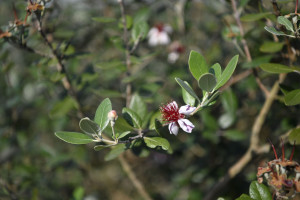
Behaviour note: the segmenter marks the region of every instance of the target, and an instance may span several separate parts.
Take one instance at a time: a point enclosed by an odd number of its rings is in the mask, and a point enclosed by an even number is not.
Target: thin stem
[[[298,0],[296,0],[295,13],[296,14],[297,14],[298,6]]]

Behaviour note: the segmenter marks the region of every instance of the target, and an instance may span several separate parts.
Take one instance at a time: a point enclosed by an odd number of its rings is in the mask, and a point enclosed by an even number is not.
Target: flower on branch
[[[148,43],[150,46],[165,45],[169,44],[170,42],[170,38],[168,34],[172,32],[172,28],[168,25],[161,24],[157,24],[157,25],[151,28],[148,34]]]
[[[162,116],[163,120],[168,126],[171,135],[172,134],[177,135],[179,130],[179,127],[188,133],[191,133],[193,128],[195,127],[189,120],[184,118],[186,115],[190,115],[196,108],[189,105],[181,106],[179,109],[177,104],[174,100],[173,102],[171,102],[166,105],[160,107],[160,109]]]

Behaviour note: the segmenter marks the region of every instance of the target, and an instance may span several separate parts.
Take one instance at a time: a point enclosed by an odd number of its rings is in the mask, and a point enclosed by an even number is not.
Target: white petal
[[[173,123],[170,123],[168,127],[170,132],[170,134],[172,134],[177,135],[179,130],[179,127],[176,122],[171,122]]]
[[[179,57],[179,53],[175,52],[172,52],[168,54],[168,62],[173,64],[174,63],[176,62]]]
[[[184,105],[186,106],[181,106],[179,110],[179,113],[186,115],[188,115],[192,113],[196,108],[197,107],[193,107],[189,105]]]
[[[191,133],[193,128],[194,128],[194,126],[189,120],[185,119],[180,119],[177,121],[179,124],[179,125],[185,132],[190,133]]]
[[[158,41],[156,36],[152,35],[151,35],[148,40],[148,44],[151,46],[157,46],[158,45]]]
[[[153,29],[152,27],[148,33],[148,37],[155,36],[156,36],[158,32],[159,32],[157,28],[153,27]]]
[[[161,32],[157,35],[158,43],[162,45],[166,45],[170,43],[170,39],[167,33],[163,31]]]
[[[174,101],[170,103],[166,106],[169,107],[176,107],[174,108],[178,109],[178,103],[177,105],[176,101]]]

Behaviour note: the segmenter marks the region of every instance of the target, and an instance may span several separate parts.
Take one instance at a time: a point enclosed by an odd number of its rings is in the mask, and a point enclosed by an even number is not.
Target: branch
[[[257,154],[261,154],[266,152],[267,148],[264,147],[266,146],[260,146],[259,143],[259,134],[264,123],[266,118],[266,116],[270,109],[276,97],[279,90],[279,83],[283,82],[285,78],[286,74],[281,74],[279,80],[280,81],[276,81],[271,90],[269,95],[265,101],[263,106],[252,127],[250,143],[250,145],[248,149],[244,155],[231,167],[229,169],[226,175],[222,178],[219,181],[210,191],[203,200],[208,200],[213,199],[219,193],[222,188],[226,186],[228,182],[232,179],[246,167],[248,163],[252,160],[253,156],[253,153]]]

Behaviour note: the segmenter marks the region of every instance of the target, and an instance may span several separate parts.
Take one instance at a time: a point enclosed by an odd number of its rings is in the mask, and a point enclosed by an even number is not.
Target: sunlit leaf
[[[193,97],[198,100],[199,103],[200,101],[200,99],[199,98],[192,89],[193,88],[189,87],[190,86],[185,83],[185,82],[178,78],[175,78],[175,79],[180,86],[185,90]]]
[[[136,112],[128,108],[123,108],[122,112],[123,114],[124,119],[130,124],[135,127],[141,129],[142,127],[142,121],[141,119]]]
[[[218,82],[215,88],[215,90],[216,90],[223,86],[231,77],[236,67],[238,60],[239,56],[237,55],[235,56],[230,60],[222,74],[219,81]]]
[[[289,135],[288,139],[290,143],[290,144],[294,144],[294,141],[296,145],[300,145],[300,128],[296,128],[292,130]]]
[[[203,90],[208,91],[206,92],[211,92],[213,90],[217,83],[216,79],[214,75],[210,73],[207,73],[203,74],[200,78],[198,83],[200,88]]]
[[[109,122],[109,120],[107,116],[108,114],[112,109],[111,101],[108,97],[101,102],[96,111],[95,117],[94,120],[100,126],[101,130],[104,130],[108,124]]]
[[[269,15],[273,15],[272,14],[271,12],[264,12],[266,13],[261,13],[247,14],[245,15],[240,18],[241,20],[242,21],[247,22],[251,22],[259,20],[269,16]]]
[[[148,111],[147,110],[147,106],[146,104],[140,96],[136,93],[132,96],[129,106],[130,109],[136,112],[136,114],[138,114],[142,120],[144,119]]]
[[[191,95],[183,88],[182,89],[182,96],[185,103],[185,104],[189,105],[194,106],[195,104],[196,99]],[[189,82],[184,81],[185,84],[192,90],[192,89],[188,83]]]
[[[260,67],[261,68],[265,71],[271,73],[275,73],[277,74],[282,73],[286,73],[293,72],[293,69],[285,65],[280,64],[276,63],[263,63],[265,64],[261,64]]]
[[[170,146],[169,142],[165,138],[159,137],[144,137],[144,140],[147,146],[151,148],[156,148],[154,147],[161,146],[164,150],[168,150]]]
[[[294,32],[293,26],[291,21],[290,21],[286,18],[283,16],[279,16],[277,19],[278,23],[283,25],[287,28],[286,29],[291,31]]]
[[[75,132],[59,131],[60,132],[55,132],[55,135],[60,139],[68,143],[75,144],[87,144],[93,142],[93,139],[90,137],[86,135],[81,133]]]
[[[273,34],[278,35],[287,35],[285,33],[281,31],[277,31],[274,27],[271,27],[265,26],[264,29]]]
[[[201,75],[208,72],[208,67],[204,57],[199,53],[193,50],[190,53],[189,57],[189,61],[188,62],[190,71],[194,78],[198,81]]]
[[[255,200],[253,199],[249,196],[245,194],[242,194],[241,196],[236,199],[237,200]]]
[[[79,123],[79,126],[81,130],[87,134],[91,135],[95,134],[97,135],[99,134],[101,130],[98,124],[91,120],[87,117],[82,119],[81,119]]]
[[[282,47],[283,49],[284,44],[283,42],[279,43],[280,42],[271,42],[267,41],[269,42],[264,42],[262,46],[261,45],[259,49],[261,52],[268,53],[274,53],[280,51],[281,51]]]
[[[250,186],[250,190],[249,191],[250,197],[256,200],[272,200],[272,196],[268,188],[268,187],[263,184],[258,183],[257,181],[253,181]]]
[[[112,150],[107,154],[106,155],[104,159],[105,161],[109,161],[112,160],[116,158],[122,153],[126,150],[126,145],[124,144],[117,144],[119,145],[114,145],[116,146],[112,147]]]
[[[296,90],[291,91],[286,94],[284,98],[284,101],[287,106],[293,106],[299,104],[300,104],[300,89],[296,89]]]

